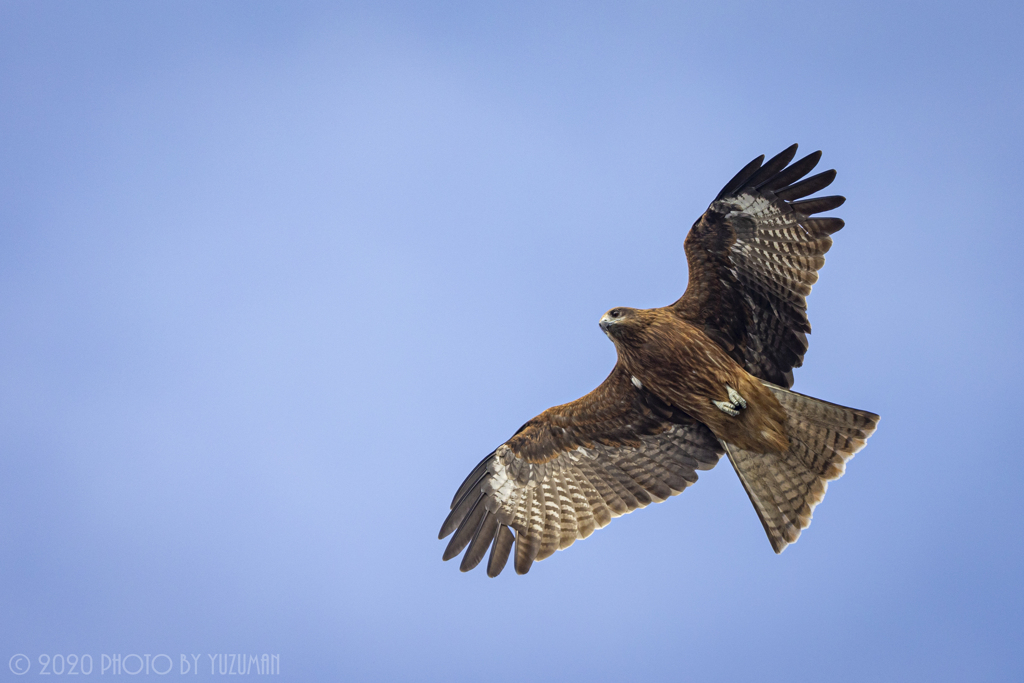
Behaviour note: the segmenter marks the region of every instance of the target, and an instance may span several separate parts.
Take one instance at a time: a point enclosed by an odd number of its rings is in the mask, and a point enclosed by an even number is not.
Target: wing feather
[[[837,208],[845,203],[845,197],[841,196],[827,196],[793,202],[791,205],[794,210],[806,216],[810,216],[814,214],[829,211]]]
[[[497,531],[498,525],[497,516],[489,512],[485,511],[476,531],[463,557],[460,568],[464,572],[476,567],[483,558],[491,544]]]
[[[752,175],[743,182],[743,185],[748,185],[757,186],[763,182],[776,175],[786,167],[793,160],[799,145],[793,144],[778,154],[767,162]]]
[[[556,477],[551,475],[543,475],[537,487],[542,494],[543,522],[543,528],[540,547],[536,559],[538,561],[545,559],[558,550],[560,542],[561,519],[559,502],[556,487]]]
[[[829,170],[810,177],[775,192],[777,198],[787,201],[797,200],[810,195],[826,187],[832,183],[836,176],[836,170]]]
[[[817,279],[832,241],[829,235],[844,227],[841,218],[811,218],[815,214],[835,209],[846,200],[838,195],[803,199],[829,186],[837,175],[832,169],[804,178],[817,164],[822,154],[816,151],[789,165],[796,152],[795,144],[758,169],[745,168],[727,185],[687,235],[685,244],[690,273],[686,293],[670,307],[679,315],[705,331],[751,374],[786,388],[792,385],[792,369],[800,366],[807,347],[806,335],[811,329],[807,316],[806,299]]]
[[[480,482],[489,461],[490,456],[483,458],[467,477],[454,496],[450,507],[454,509],[459,501],[463,498],[471,488],[475,488]]]
[[[577,536],[582,539],[587,537],[599,526],[594,510],[594,504],[598,502],[596,491],[590,483],[581,473],[568,469],[565,473],[566,478],[571,482],[573,499],[572,503],[577,524]]]
[[[526,573],[535,561],[540,561],[609,523],[613,518],[680,493],[697,479],[697,470],[712,468],[724,451],[706,426],[658,402],[653,396],[633,386],[625,369],[617,366],[602,385],[582,399],[549,410],[527,423],[509,440],[476,466],[459,489],[439,537],[455,532],[442,557],[447,560],[467,549],[459,568],[465,572],[479,565],[490,546],[491,554],[487,564],[487,576],[499,575],[512,552],[514,530],[514,566],[517,573]]]
[[[481,504],[482,498],[478,497],[473,501],[468,513],[459,525],[444,552],[443,559],[446,561],[458,555],[468,545],[476,531],[485,510],[485,506]]]
[[[773,177],[755,186],[757,190],[770,191],[785,187],[797,181],[815,168],[823,153],[819,150],[807,155]]]
[[[487,571],[488,576],[492,578],[498,576],[506,564],[515,539],[514,535],[508,527],[500,524],[491,548],[491,552],[488,560]]]
[[[751,177],[759,170],[764,159],[764,155],[761,155],[750,162],[733,177],[720,192],[718,199],[732,193],[736,190],[744,186]]]
[[[556,482],[556,491],[558,495],[560,511],[559,550],[563,550],[571,546],[576,539],[579,531],[576,509],[577,502],[573,495],[573,485],[564,471],[559,473]]]

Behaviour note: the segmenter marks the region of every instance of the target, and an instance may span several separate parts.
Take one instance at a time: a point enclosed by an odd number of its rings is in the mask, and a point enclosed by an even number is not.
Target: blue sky
[[[147,653],[181,653],[278,653],[283,680],[804,680],[860,681],[1021,680],[1024,609],[1019,416],[1022,222],[1017,207],[1024,182],[1021,9],[1018,3],[477,3],[4,3],[0,9],[0,588],[0,679],[15,653],[30,656],[35,677],[47,655],[101,655]],[[435,538],[453,492],[471,467],[535,413],[584,394],[604,379],[616,356],[596,322],[612,305],[659,306],[678,298],[687,280],[682,238],[723,184],[749,159],[794,143],[824,151],[823,168],[837,168],[845,222],[808,305],[814,332],[795,390],[881,414],[881,428],[830,491],[799,543],[775,557],[733,471],[724,462],[681,496],[629,516],[519,575],[460,574]]]

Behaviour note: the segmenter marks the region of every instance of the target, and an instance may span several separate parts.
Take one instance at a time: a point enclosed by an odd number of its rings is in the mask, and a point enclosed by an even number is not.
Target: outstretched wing
[[[672,307],[680,316],[701,328],[750,373],[762,379],[787,388],[793,386],[792,368],[800,366],[808,346],[806,335],[811,330],[806,313],[806,300],[833,240],[828,236],[844,226],[842,219],[813,215],[837,208],[846,200],[840,195],[803,199],[831,184],[837,173],[831,170],[800,180],[816,166],[822,152],[815,152],[790,165],[798,146],[794,144],[763,165],[763,154],[745,167],[726,185],[690,231],[685,241],[689,273],[688,289]]]
[[[491,547],[487,575],[496,577],[505,565],[515,540],[515,570],[526,574],[535,560],[542,560],[609,523],[613,518],[679,493],[697,479],[696,470],[713,468],[724,450],[708,428],[633,385],[625,369],[618,365],[596,390],[576,401],[550,409],[526,423],[515,435],[477,465],[457,491],[438,538],[455,532],[442,557],[450,560],[468,546],[460,567],[463,572],[475,567]]]

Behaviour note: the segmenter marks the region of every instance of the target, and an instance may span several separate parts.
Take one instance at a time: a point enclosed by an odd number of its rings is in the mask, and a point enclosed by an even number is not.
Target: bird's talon
[[[727,414],[734,417],[739,415],[739,410],[737,410],[734,404],[728,402],[711,400],[712,402],[718,409]]]
[[[741,409],[745,409],[747,406],[747,402],[735,389],[728,385],[726,385],[728,395],[730,402]]]

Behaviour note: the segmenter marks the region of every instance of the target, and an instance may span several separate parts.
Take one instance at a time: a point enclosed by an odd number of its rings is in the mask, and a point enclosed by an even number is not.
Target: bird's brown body
[[[602,326],[615,345],[621,362],[627,371],[658,398],[708,426],[717,438],[745,449],[761,452],[785,452],[789,445],[786,430],[786,414],[779,402],[760,380],[750,375],[715,342],[670,307],[642,310],[622,308],[612,310],[623,314],[612,321],[603,318]],[[732,387],[746,400],[747,406],[734,417],[715,407],[714,401],[726,402],[730,400],[727,387]]]
[[[804,178],[821,158],[818,151],[793,163],[795,144],[762,165],[763,155],[746,166],[726,185],[688,233],[684,245],[689,267],[688,285],[682,297],[668,307],[649,309],[615,308],[604,315],[600,325],[616,346],[619,361],[602,384],[581,399],[548,409],[528,422],[473,469],[456,493],[438,537],[454,534],[444,553],[445,561],[466,550],[460,567],[464,572],[478,565],[490,547],[487,575],[500,574],[515,546],[514,563],[517,574],[611,522],[613,518],[677,494],[697,480],[697,471],[709,469],[726,453],[762,523],[775,552],[782,552],[810,524],[813,508],[824,498],[827,482],[843,475],[845,464],[875,430],[879,416],[792,392],[793,368],[801,366],[810,330],[805,302],[832,242],[830,235],[844,227],[842,219],[814,215],[837,208],[846,200],[838,196],[808,197],[833,182],[835,170]]]

